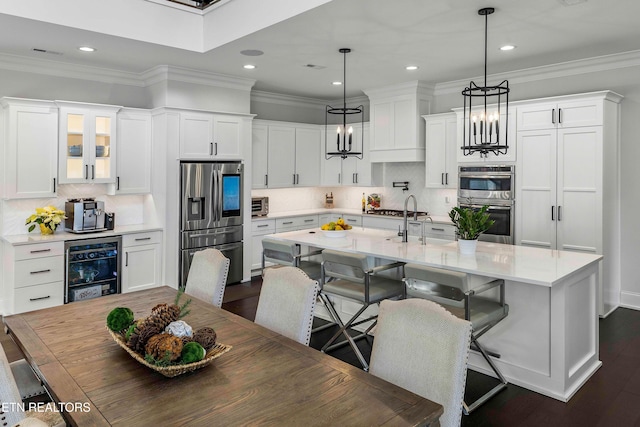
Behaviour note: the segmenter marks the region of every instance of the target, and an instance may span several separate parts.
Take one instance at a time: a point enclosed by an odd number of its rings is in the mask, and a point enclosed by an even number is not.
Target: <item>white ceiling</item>
[[[342,80],[342,56],[337,49],[348,46],[353,52],[347,56],[347,97],[362,95],[362,90],[415,80],[434,84],[479,76],[483,74],[484,19],[476,11],[487,6],[495,7],[497,12],[489,16],[488,73],[498,73],[617,53],[640,50],[640,0],[591,0],[571,6],[564,6],[561,0],[377,0],[335,0],[204,53],[190,51],[18,17],[0,13],[0,52],[9,54],[139,73],[162,64],[256,79],[255,90],[323,99],[341,98],[343,88],[331,85],[331,81]],[[79,44],[90,44],[99,50],[91,55],[76,50]],[[249,57],[239,54],[244,49],[264,50],[263,56]],[[498,47],[508,43],[518,46],[514,51],[500,52]],[[62,55],[33,53],[33,47],[62,53]],[[244,63],[254,63],[258,68],[249,71],[242,68]],[[420,66],[419,70],[410,72],[403,68],[409,64]],[[307,68],[306,64],[321,65],[323,69]]]

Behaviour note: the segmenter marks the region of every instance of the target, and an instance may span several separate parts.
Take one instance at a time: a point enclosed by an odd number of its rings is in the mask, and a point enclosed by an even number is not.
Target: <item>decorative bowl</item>
[[[187,364],[172,365],[163,367],[152,364],[148,362],[140,355],[127,346],[124,336],[120,333],[111,331],[107,326],[108,331],[116,343],[138,362],[143,365],[167,377],[173,377],[196,370],[208,365],[221,355],[232,349],[232,346],[223,344],[218,342],[210,349],[202,360]]]
[[[68,147],[68,152],[69,156],[75,157],[79,157],[82,156],[82,145],[72,145]]]
[[[109,147],[105,146],[96,146],[96,157],[108,157],[109,155]]]
[[[345,237],[347,233],[347,230],[321,230],[325,237],[338,238]]]

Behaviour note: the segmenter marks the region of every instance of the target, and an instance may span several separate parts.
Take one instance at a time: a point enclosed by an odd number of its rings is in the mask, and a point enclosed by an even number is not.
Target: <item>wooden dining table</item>
[[[114,307],[129,307],[137,319],[149,315],[152,307],[159,303],[172,303],[178,291],[166,286],[149,290],[103,297],[5,317],[5,327],[49,392],[53,400],[65,409],[63,415],[69,424],[80,426],[126,425],[131,426],[235,426],[258,425],[297,426],[403,426],[417,425],[438,426],[443,407],[339,360],[280,335],[234,314],[194,298],[190,306],[191,312],[183,319],[195,329],[207,326],[215,329],[219,342],[232,346],[231,350],[200,369],[170,379],[140,364],[117,344],[106,329],[106,317]],[[182,301],[192,297],[182,295]]]

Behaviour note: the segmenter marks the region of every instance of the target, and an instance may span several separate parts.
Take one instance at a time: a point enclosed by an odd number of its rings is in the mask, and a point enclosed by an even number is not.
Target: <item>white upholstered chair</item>
[[[262,269],[264,273],[266,263],[296,267],[301,269],[311,278],[315,280],[319,280],[321,275],[320,270],[320,262],[309,258],[321,254],[321,250],[316,248],[310,247],[307,251],[303,253],[300,245],[278,241],[278,240],[263,237],[262,242],[263,251],[262,258]]]
[[[223,299],[230,262],[219,250],[211,248],[194,253],[185,287],[185,293],[211,303],[217,307],[221,307]]]
[[[305,345],[309,344],[311,333],[315,306],[319,288],[318,282],[309,278],[301,269],[294,267],[281,267],[281,268],[265,270],[255,318],[256,323]]]
[[[497,353],[486,351],[477,339],[508,315],[509,307],[505,302],[505,285],[504,280],[500,279],[493,280],[487,279],[485,283],[480,283],[476,286],[471,286],[469,276],[465,273],[457,272],[414,264],[405,264],[405,281],[407,297],[428,299],[439,304],[457,317],[470,321],[472,325],[471,349],[479,351],[495,374],[499,381],[493,388],[469,404],[463,403],[464,413],[468,414],[499,392],[505,389],[508,383],[490,356],[499,357]],[[492,290],[498,290],[496,298],[486,297],[492,293],[490,292],[481,297],[480,294]]]
[[[471,332],[471,323],[456,317],[434,302],[418,299],[396,301],[386,300],[380,304],[377,327],[370,360],[370,373],[428,399],[440,404],[444,407],[444,412],[440,419],[440,425],[444,427],[459,426],[461,421]]]
[[[0,343],[0,418],[1,420],[0,425],[14,426],[16,425],[38,427],[49,427],[46,423],[36,418],[28,417],[20,406],[22,403],[22,396],[12,372],[11,366],[6,357],[4,350]],[[30,376],[34,377],[34,381],[37,382],[32,371]]]

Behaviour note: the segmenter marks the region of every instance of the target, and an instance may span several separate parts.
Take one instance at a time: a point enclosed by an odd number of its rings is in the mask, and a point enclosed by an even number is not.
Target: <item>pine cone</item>
[[[209,327],[204,327],[199,329],[195,332],[193,337],[193,341],[197,342],[207,351],[208,351],[215,346],[217,335],[214,329]]]
[[[176,305],[158,304],[152,310],[152,314],[146,319],[145,324],[145,328],[148,326],[153,326],[157,328],[162,332],[170,323],[178,320],[180,315],[180,307]]]
[[[163,359],[168,354],[169,359],[173,361],[179,358],[182,350],[183,344],[181,339],[172,335],[165,333],[152,336],[148,341],[145,348],[146,353],[152,356],[156,359]]]
[[[162,330],[153,325],[149,324],[144,327],[138,334],[138,341],[135,350],[140,353],[144,353],[145,347],[150,338],[161,333]]]

